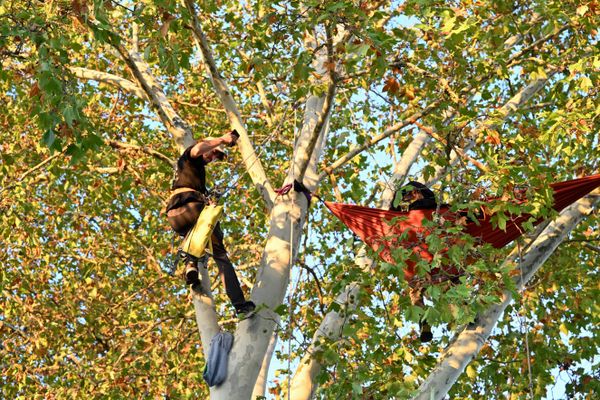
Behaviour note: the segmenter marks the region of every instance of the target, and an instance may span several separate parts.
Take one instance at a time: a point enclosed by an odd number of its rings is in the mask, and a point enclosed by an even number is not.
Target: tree
[[[294,398],[442,398],[446,395],[471,398],[544,397],[562,375],[570,378],[564,389],[570,398],[591,398],[600,390],[597,373],[597,239],[597,194],[583,199],[557,217],[550,207],[549,183],[599,171],[597,9],[597,2],[511,2],[367,1],[242,2],[228,1],[53,1],[42,3],[18,0],[0,6],[0,74],[2,113],[1,177],[2,287],[2,394],[8,398],[139,397],[244,399],[266,392],[256,379],[274,357],[280,359],[280,379],[267,389],[272,395]],[[411,306],[401,268],[407,255],[397,254],[397,264],[378,263],[339,222],[299,192],[277,195],[275,189],[298,180],[323,197],[369,205],[389,206],[392,191],[410,175],[432,184],[442,201],[473,210],[482,194],[499,198],[490,205],[501,228],[508,213],[529,213],[548,222],[536,229],[530,226],[524,240],[500,250],[473,245],[453,246],[432,234],[429,246],[450,247],[451,260],[465,269],[460,284],[428,286],[426,307]],[[216,135],[233,127],[242,134],[229,162],[213,170],[213,186],[227,188],[225,225],[232,259],[260,311],[252,320],[236,321],[219,285],[204,288],[211,296],[189,295],[178,278],[168,276],[165,258],[175,250],[161,206],[168,195],[174,160],[196,138]],[[226,383],[208,390],[200,378],[210,340],[220,328],[236,332]],[[413,332],[420,317],[439,327],[432,345],[420,345]],[[529,202],[519,205],[511,202],[515,188],[527,188]],[[286,353],[269,346],[276,337],[289,344]],[[476,262],[465,266],[466,256],[475,256]]]

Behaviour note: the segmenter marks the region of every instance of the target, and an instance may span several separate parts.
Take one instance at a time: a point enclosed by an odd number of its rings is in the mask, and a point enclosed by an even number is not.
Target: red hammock
[[[413,253],[427,261],[431,261],[433,256],[428,250],[424,238],[429,235],[430,228],[422,227],[422,221],[426,219],[431,220],[435,210],[415,210],[407,212],[398,212],[339,203],[325,202],[330,211],[335,215],[368,245],[375,250],[384,261],[391,263],[395,263],[391,254],[394,248],[401,247],[412,249]],[[491,215],[486,215],[476,222],[468,222],[464,229],[470,235],[497,248],[501,248],[521,235],[523,231],[521,224],[529,219],[531,215],[525,214],[509,219],[506,223],[506,229],[493,228],[491,222]],[[559,212],[600,186],[600,174],[578,179],[551,184],[554,200],[553,208]],[[431,275],[443,280],[450,276],[459,274],[455,267],[449,267],[442,271],[432,271]],[[415,274],[415,263],[408,259],[404,274],[406,280],[411,281]],[[449,220],[456,219],[456,214],[448,212],[448,208],[441,208],[440,212],[445,219]],[[393,218],[400,218],[394,224],[390,222]],[[403,235],[402,240],[398,240],[398,235]]]

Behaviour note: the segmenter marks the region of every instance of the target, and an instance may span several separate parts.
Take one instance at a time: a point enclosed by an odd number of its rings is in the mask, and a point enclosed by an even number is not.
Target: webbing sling
[[[181,245],[180,250],[193,256],[199,258],[204,255],[207,245],[208,244],[213,231],[223,211],[223,206],[217,205],[207,204],[203,209],[194,226],[186,236]]]

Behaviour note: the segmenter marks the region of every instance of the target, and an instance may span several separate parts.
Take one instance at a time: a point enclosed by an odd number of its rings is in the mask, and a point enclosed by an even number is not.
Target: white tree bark
[[[143,95],[137,90],[133,88],[129,81],[113,75],[104,73],[97,73],[96,76],[102,79],[106,82],[118,85],[124,90],[135,94],[142,98],[149,100],[152,107],[158,114],[162,122],[173,137],[180,152],[182,152],[188,147],[195,143],[190,126],[177,114],[164,92],[160,84],[153,74],[150,67],[138,52],[139,48],[134,27],[134,40],[133,51],[129,50],[117,40],[118,35],[113,32],[109,35],[110,40],[108,41],[121,58],[125,63],[136,80],[138,88],[144,93]],[[96,79],[86,77],[92,74],[88,70],[75,68],[71,70],[76,76],[80,75],[84,79]],[[87,16],[79,18],[81,23],[91,29],[95,23],[94,19]]]
[[[85,80],[92,80],[114,86],[124,91],[124,92],[132,94],[141,99],[146,100],[150,100],[144,91],[144,90],[133,82],[122,77],[112,74],[80,67],[70,67],[71,72],[78,78]]]
[[[463,329],[452,343],[444,352],[438,364],[421,386],[413,399],[420,400],[443,399],[466,367],[478,353],[487,340],[506,308],[512,300],[512,293],[504,291],[500,304],[494,304],[478,317],[475,323]],[[550,223],[530,245],[518,266],[523,272],[523,278],[517,277],[515,282],[519,290],[523,290],[523,283],[528,282],[574,227],[587,216],[600,201],[600,190],[580,200],[564,210],[556,220]],[[505,262],[513,264],[515,256]]]
[[[277,331],[274,331],[266,351],[261,368],[250,399],[255,399],[258,397],[265,397],[267,387],[269,370],[272,359],[278,340],[278,336]],[[278,318],[275,324],[278,324],[280,319]]]
[[[290,279],[291,260],[296,258],[301,237],[302,228],[306,218],[308,203],[303,194],[292,191],[288,194],[276,197],[270,216],[270,228],[256,282],[253,288],[251,298],[259,308],[258,314],[251,318],[240,322],[235,333],[234,344],[229,357],[229,368],[228,379],[219,387],[211,390],[211,400],[230,399],[250,399],[278,317],[273,310],[282,304]],[[307,101],[304,116],[304,123],[294,149],[292,165],[307,165],[304,183],[310,191],[314,190],[318,182],[317,166],[327,132],[331,107],[324,108],[325,97],[310,96]],[[318,51],[315,60],[315,66],[322,69],[328,55],[323,51]],[[295,167],[290,170],[286,182],[291,182],[298,172]],[[311,148],[307,164],[306,154],[301,157],[299,149]],[[315,138],[314,133],[319,121],[323,122],[319,135]],[[324,109],[327,114],[323,116]]]
[[[121,47],[117,50],[136,78],[137,84],[120,76],[104,72],[78,67],[71,67],[70,69],[77,78],[88,80],[93,80],[109,84],[149,102],[157,112],[159,117],[167,129],[174,139],[179,151],[181,152],[194,143],[191,130],[188,124],[176,113],[162,89],[160,85],[153,76],[149,67],[141,57],[136,53],[129,53],[125,48]]]
[[[196,321],[201,340],[205,360],[208,360],[208,356],[210,348],[210,344],[213,337],[220,332],[220,328],[218,324],[218,315],[216,312],[214,301],[211,290],[211,281],[206,266],[199,265],[202,285],[202,294],[192,290],[191,293],[193,301]],[[209,388],[211,396],[215,388]]]
[[[130,52],[121,45],[113,45],[129,68],[131,72],[146,95],[150,99],[150,103],[157,112],[161,120],[174,139],[179,151],[182,152],[188,147],[195,143],[190,126],[186,121],[182,119],[174,109],[159,83],[154,76],[149,65],[145,62],[140,54],[136,52]]]

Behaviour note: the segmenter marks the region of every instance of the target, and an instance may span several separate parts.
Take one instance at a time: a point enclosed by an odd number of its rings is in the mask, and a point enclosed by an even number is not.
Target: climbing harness
[[[212,252],[210,238],[214,229],[216,226],[223,211],[223,205],[206,204],[202,210],[193,228],[188,233],[184,239],[180,247],[180,250],[197,258],[201,258],[205,253],[208,245],[211,254]]]
[[[290,400],[291,387],[291,335],[293,334],[291,324],[292,303],[291,300],[292,292],[290,292],[290,296],[288,302],[288,325],[288,369],[287,373],[288,393],[287,398]],[[289,271],[290,277],[293,265],[293,236],[294,222],[290,215],[290,243],[289,241],[290,248]],[[296,142],[297,133],[296,116],[296,112],[294,109],[294,142]],[[295,163],[293,159],[291,165],[291,171],[293,177],[294,175],[294,167]],[[308,204],[310,204],[310,200],[309,198]],[[293,211],[293,208],[289,211]]]
[[[167,259],[166,263],[168,267],[167,273],[171,276],[175,275],[178,266],[181,258],[191,257],[205,265],[206,254],[212,255],[212,243],[210,239],[213,231],[216,226],[223,211],[223,206],[216,204],[215,195],[205,195],[198,193],[204,201],[205,205],[192,229],[185,236],[172,259]],[[179,188],[172,191],[171,197],[176,194],[194,191],[194,189],[186,188]],[[176,234],[174,232],[171,242],[171,248],[175,247],[174,243]]]

